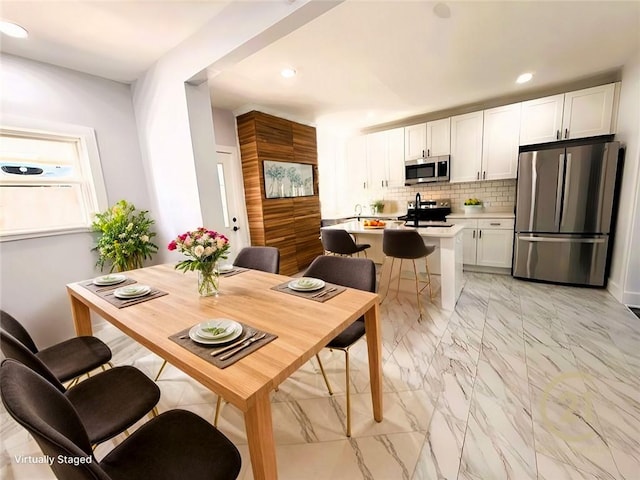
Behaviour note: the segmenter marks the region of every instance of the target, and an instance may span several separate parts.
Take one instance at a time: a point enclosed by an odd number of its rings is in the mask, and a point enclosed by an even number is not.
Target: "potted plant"
[[[92,225],[92,230],[99,233],[97,244],[92,250],[98,252],[98,260],[96,264],[102,271],[106,263],[111,263],[110,272],[131,270],[142,267],[145,259],[151,259],[153,254],[158,251],[158,247],[151,240],[156,234],[150,230],[155,221],[148,217],[148,211],[136,211],[136,207],[125,200],[121,200],[105,212],[97,214]]]
[[[376,200],[371,203],[370,207],[371,209],[371,213],[375,215],[375,214],[382,213],[385,205],[383,200]]]

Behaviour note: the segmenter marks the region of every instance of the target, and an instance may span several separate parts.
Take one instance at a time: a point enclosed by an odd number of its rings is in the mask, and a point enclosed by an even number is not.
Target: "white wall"
[[[620,198],[621,207],[619,213],[608,290],[622,303],[640,306],[640,147],[640,50],[623,68],[616,139],[627,145]]]
[[[233,112],[219,108],[212,108],[213,121],[216,140],[216,144],[236,148],[238,147],[237,130],[236,120]]]
[[[201,225],[204,219],[201,209],[188,115],[184,83],[220,59],[232,54],[237,60],[254,52],[311,20],[340,2],[298,0],[294,3],[284,2],[233,2],[197,33],[163,57],[135,83],[133,99],[143,160],[147,169],[149,186],[159,218],[159,235],[161,243],[165,243],[178,234]],[[221,228],[223,216],[219,215],[214,219],[209,219],[208,228]],[[196,127],[192,122],[191,127],[203,132],[208,128],[213,131],[213,123],[208,122]],[[163,260],[176,260],[180,256],[163,251]]]
[[[146,189],[129,86],[119,83],[61,68],[8,55],[2,55],[0,73],[2,92],[0,110],[2,114],[36,118],[42,120],[87,126],[95,129],[109,203],[125,198],[143,210],[150,207],[149,195]],[[97,257],[90,250],[95,242],[91,233],[70,234],[0,243],[0,301],[2,308],[12,314],[26,325],[41,348],[74,335],[65,284],[94,276],[97,272],[94,267]]]

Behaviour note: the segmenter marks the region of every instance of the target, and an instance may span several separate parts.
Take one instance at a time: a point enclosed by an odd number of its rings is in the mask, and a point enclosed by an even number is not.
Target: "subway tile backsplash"
[[[408,187],[387,188],[383,195],[386,212],[402,211],[406,209],[407,202],[414,200],[416,193],[420,192],[422,200],[433,199],[450,198],[452,202],[452,212],[463,212],[462,205],[467,198],[476,198],[482,201],[485,211],[492,212],[514,212],[516,188],[516,180],[499,180],[462,183],[446,183],[424,184]]]

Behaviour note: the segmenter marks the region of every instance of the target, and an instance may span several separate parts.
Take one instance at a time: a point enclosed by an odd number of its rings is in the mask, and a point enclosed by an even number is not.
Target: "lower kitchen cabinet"
[[[501,268],[511,268],[512,262],[513,240],[514,220],[501,218],[451,218],[450,223],[464,225],[463,238],[463,264]]]

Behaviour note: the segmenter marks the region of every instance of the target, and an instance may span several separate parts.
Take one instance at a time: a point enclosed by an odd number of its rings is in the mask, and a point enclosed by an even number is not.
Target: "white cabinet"
[[[483,134],[482,161],[480,179],[485,180],[514,179],[517,175],[517,167],[519,148],[519,140],[521,109],[521,103],[485,110],[483,117]]]
[[[565,139],[572,139],[611,134],[615,88],[615,83],[599,86],[552,96],[536,99],[522,103],[522,113],[520,131],[520,145],[525,145],[549,142]]]
[[[483,125],[483,111],[451,117],[451,138],[450,183],[475,181],[481,179],[482,161]]]
[[[450,154],[450,140],[451,136],[450,127],[450,118],[438,120],[410,126],[404,128],[405,142],[405,160],[412,160],[425,157],[445,155]]]
[[[504,268],[511,268],[512,262],[514,220],[501,218],[463,219],[455,218],[448,221],[465,226],[463,237],[463,264],[470,265]]]
[[[349,139],[346,144],[346,163],[347,185],[352,201],[359,202],[361,197],[367,190],[369,180],[368,175],[366,149],[366,136],[356,136]]]
[[[382,188],[402,186],[404,182],[404,128],[395,129],[378,132],[366,135],[366,159],[368,174],[368,188]]]

